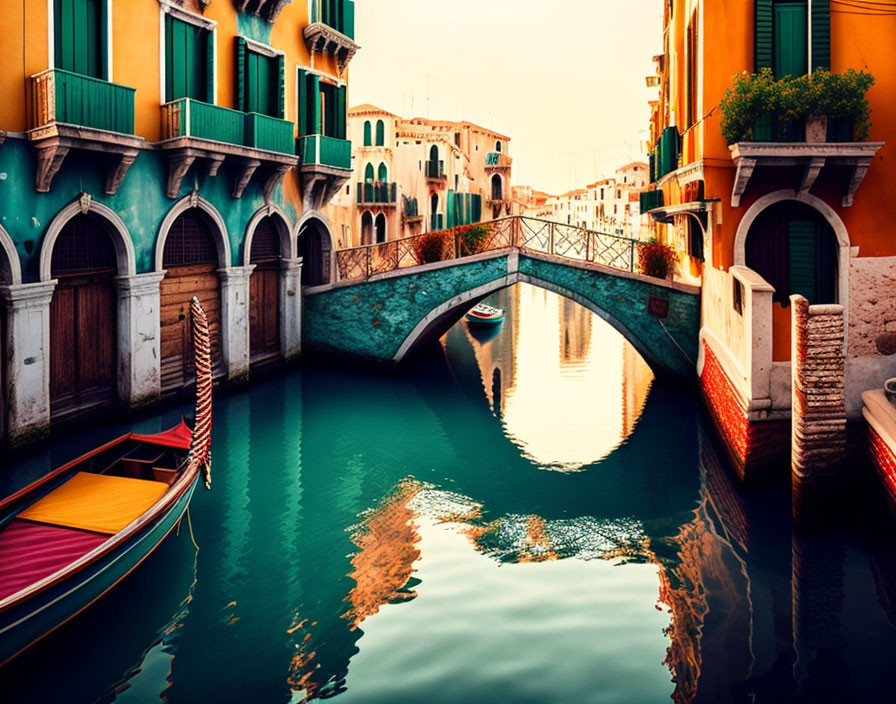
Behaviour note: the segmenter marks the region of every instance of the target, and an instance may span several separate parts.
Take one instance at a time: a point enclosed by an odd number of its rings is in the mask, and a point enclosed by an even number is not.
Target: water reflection
[[[811,537],[792,531],[788,487],[751,497],[735,483],[694,399],[651,382],[649,373],[607,326],[554,296],[520,286],[492,302],[508,309],[508,322],[491,341],[474,338],[460,325],[404,379],[384,379],[310,369],[258,385],[246,393],[219,396],[215,417],[215,485],[211,492],[197,494],[190,510],[198,554],[184,525],[120,590],[0,674],[4,701],[139,702],[307,701],[333,697],[345,702],[538,701],[690,702],[875,701],[889,686],[889,665],[896,654],[896,538],[888,524],[870,522],[851,532]],[[57,457],[116,434],[119,428],[104,428],[53,448]],[[16,466],[7,476],[25,477],[53,459],[48,453]],[[145,423],[168,426],[176,409]],[[567,403],[550,394],[552,385],[566,389]]]

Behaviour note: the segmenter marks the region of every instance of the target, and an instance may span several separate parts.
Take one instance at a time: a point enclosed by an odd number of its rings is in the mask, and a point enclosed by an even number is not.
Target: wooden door
[[[191,211],[181,216],[173,225],[166,241],[163,263],[167,273],[160,286],[160,357],[161,387],[163,392],[175,392],[194,380],[194,371],[190,329],[190,301],[194,295],[198,298],[208,316],[211,341],[213,375],[220,376],[223,372],[221,348],[221,304],[217,254],[209,228],[201,216]]]
[[[265,218],[259,222],[252,239],[251,263],[255,265],[250,281],[250,300],[249,305],[250,327],[250,355],[253,363],[258,363],[278,357],[280,352],[280,317],[279,304],[280,276],[280,242],[277,230],[270,218]]]
[[[117,375],[117,295],[114,279],[116,271],[116,257],[112,241],[101,220],[82,214],[67,223],[54,244],[51,265],[52,277],[58,280],[50,306],[50,393],[51,415],[58,417],[114,401]]]

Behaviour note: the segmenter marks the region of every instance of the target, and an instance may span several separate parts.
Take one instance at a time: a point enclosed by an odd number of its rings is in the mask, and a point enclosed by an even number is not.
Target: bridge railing
[[[588,230],[574,226],[522,216],[512,216],[478,224],[482,227],[472,237],[468,226],[440,232],[431,232],[382,243],[342,249],[335,252],[339,280],[362,280],[378,274],[418,265],[457,259],[485,252],[513,247],[525,251],[539,252],[631,271],[635,270],[639,241],[614,234]]]

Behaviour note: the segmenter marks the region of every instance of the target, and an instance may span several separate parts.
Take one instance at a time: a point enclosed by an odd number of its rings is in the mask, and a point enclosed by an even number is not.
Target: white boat
[[[502,323],[505,317],[505,310],[497,308],[481,303],[470,310],[465,316],[468,324],[475,325],[496,325]]]

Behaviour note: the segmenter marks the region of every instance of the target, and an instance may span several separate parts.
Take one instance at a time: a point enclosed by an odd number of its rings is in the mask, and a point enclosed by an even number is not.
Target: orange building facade
[[[896,126],[896,68],[889,49],[896,34],[896,14],[872,3],[839,3],[828,0],[778,1],[674,0],[664,3],[663,53],[655,58],[660,93],[652,106],[651,136],[654,189],[647,202],[660,236],[683,255],[678,276],[703,283],[701,359],[696,360],[704,394],[735,461],[747,473],[786,458],[790,446],[792,401],[792,294],[804,295],[812,305],[842,306],[845,414],[850,421],[861,418],[861,393],[896,374],[896,244],[887,204],[895,190],[886,164]],[[749,136],[729,143],[723,136],[723,100],[738,74],[769,67],[778,79],[826,70],[839,75],[850,69],[871,73],[875,83],[866,94],[872,111],[869,134],[856,140],[854,124],[831,114],[819,134],[816,121],[761,130],[762,109]]]

